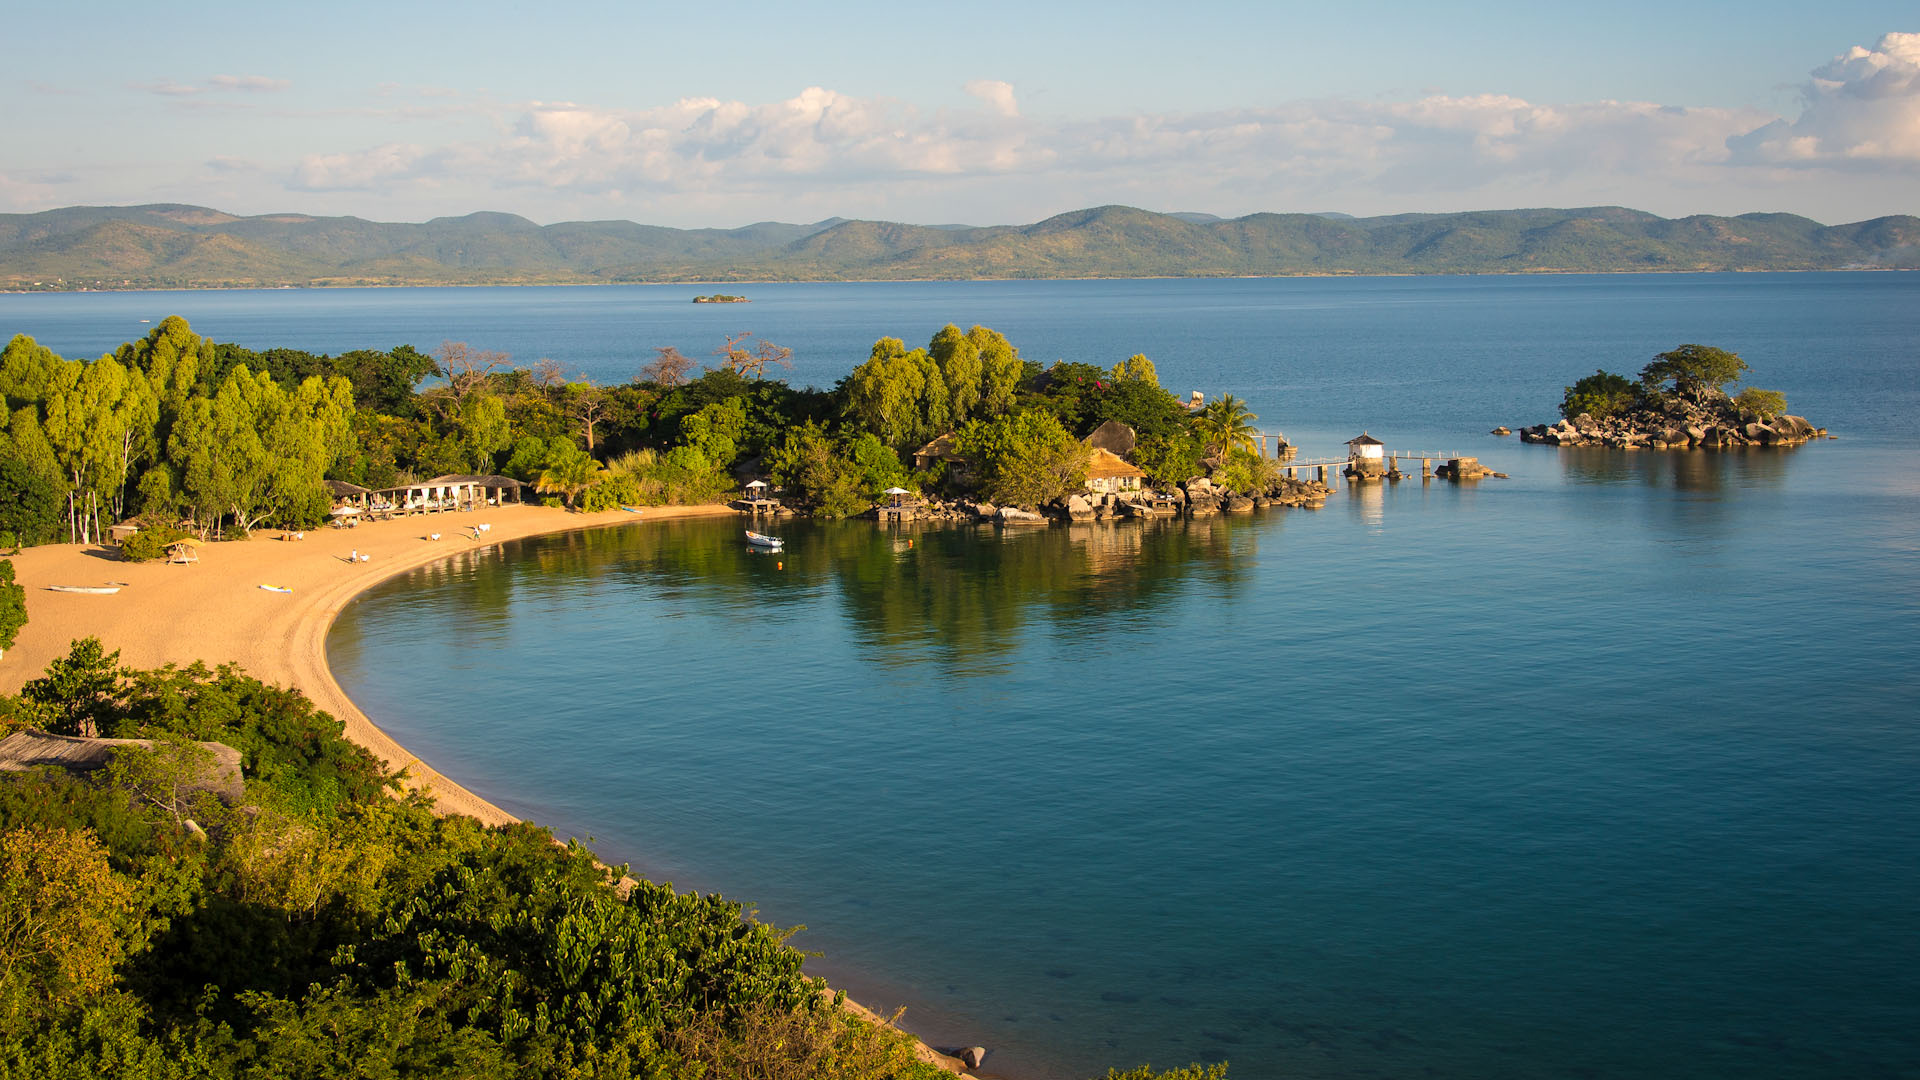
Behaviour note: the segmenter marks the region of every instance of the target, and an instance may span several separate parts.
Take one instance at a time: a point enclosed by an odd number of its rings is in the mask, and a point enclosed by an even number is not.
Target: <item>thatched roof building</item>
[[[1091,449],[1086,484],[1087,490],[1099,492],[1139,491],[1146,472],[1110,451],[1096,447]]]
[[[30,729],[0,739],[0,771],[20,771],[43,766],[58,766],[73,772],[89,772],[108,766],[116,752],[125,748],[152,749],[154,739],[104,739],[61,736]],[[240,750],[214,741],[195,744],[212,753],[214,761],[194,787],[211,792],[230,803],[239,800],[243,791]]]

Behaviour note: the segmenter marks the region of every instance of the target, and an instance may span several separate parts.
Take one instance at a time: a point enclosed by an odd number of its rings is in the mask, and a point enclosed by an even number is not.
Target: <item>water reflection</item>
[[[1576,484],[1626,484],[1670,488],[1681,491],[1719,491],[1728,486],[1748,488],[1777,487],[1785,481],[1790,462],[1802,446],[1653,451],[1630,451],[1607,448],[1564,448],[1559,451],[1564,476]]]
[[[958,674],[989,674],[1033,632],[1069,635],[1143,629],[1161,604],[1196,595],[1218,599],[1241,584],[1245,557],[1256,553],[1260,536],[1278,529],[1280,514],[1252,518],[1164,519],[1008,529],[973,525],[884,528],[867,521],[782,524],[787,548],[778,552],[748,551],[740,541],[736,520],[681,521],[587,530],[478,549],[410,573],[403,587],[466,585],[431,593],[464,634],[504,625],[516,604],[544,610],[581,604],[587,596],[628,589],[659,618],[696,612],[746,618],[789,615],[802,620],[819,617],[823,595],[843,617],[863,658],[895,669],[932,661]]]

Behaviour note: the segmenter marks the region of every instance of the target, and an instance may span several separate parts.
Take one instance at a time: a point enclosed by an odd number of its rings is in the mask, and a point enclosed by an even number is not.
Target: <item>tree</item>
[[[607,393],[587,380],[566,384],[564,388],[563,407],[568,418],[578,425],[589,453],[594,451],[596,444],[596,425],[606,418],[608,410]]]
[[[975,420],[962,429],[955,439],[957,451],[966,458],[979,477],[982,490],[993,501],[1033,508],[1084,489],[1091,449],[1071,436],[1053,415],[1040,409],[1030,409],[991,420]]]
[[[1684,344],[1672,350],[1656,355],[1639,375],[1644,385],[1657,388],[1671,381],[1673,393],[1699,401],[1712,393],[1720,392],[1725,385],[1739,378],[1749,368],[1737,354],[1714,347],[1695,344]]]
[[[12,537],[11,541],[0,541],[4,545],[36,545],[53,540],[59,527],[61,510],[61,492],[56,481],[36,470],[21,456],[10,451],[5,437],[0,436],[0,537]]]
[[[757,379],[763,377],[768,365],[790,368],[792,349],[761,340],[751,349],[746,347],[746,341],[754,336],[750,332],[728,337],[716,354],[725,358],[724,365],[729,369],[743,375],[750,375]]]
[[[472,392],[484,386],[490,375],[505,366],[510,358],[509,353],[476,349],[464,342],[444,341],[435,354],[439,362],[439,374],[447,378],[455,403],[460,403]]]
[[[51,998],[99,994],[114,985],[116,966],[126,952],[125,924],[134,909],[134,883],[112,871],[106,851],[90,830],[35,827],[0,832],[0,913],[0,988],[21,989]]]
[[[461,407],[459,418],[459,440],[471,469],[482,474],[492,473],[495,455],[511,447],[512,427],[507,418],[505,404],[496,394],[481,392],[470,395]]]
[[[125,746],[115,752],[107,770],[110,782],[131,794],[137,804],[145,804],[167,815],[178,828],[192,815],[196,806],[203,804],[212,797],[207,790],[207,780],[218,763],[213,751],[177,733],[164,733],[153,739],[151,748]]]
[[[55,734],[94,737],[101,727],[112,723],[123,673],[119,665],[119,650],[107,654],[97,636],[71,641],[69,655],[52,661],[42,676],[23,684],[19,697],[43,718],[45,730]]]
[[[324,484],[327,471],[352,443],[354,414],[350,384],[342,377],[308,379],[290,395],[265,373],[252,373],[243,365],[233,369],[215,397],[191,399],[176,426],[168,451],[182,475],[183,490],[197,511],[217,521],[228,515],[243,532],[272,517],[294,525],[316,523],[330,502]]]
[[[597,480],[602,467],[595,459],[569,442],[562,441],[555,446],[556,455],[547,462],[536,476],[535,487],[540,494],[561,494],[568,509],[573,507],[576,498]]]
[[[1622,376],[1602,370],[1596,370],[1595,374],[1578,380],[1573,386],[1566,387],[1560,410],[1564,418],[1571,419],[1585,413],[1599,420],[1629,410],[1639,398],[1636,385]]]
[[[641,369],[641,376],[662,386],[671,387],[682,385],[687,381],[687,374],[697,363],[672,346],[656,347],[657,359]]]
[[[1159,387],[1156,370],[1152,362],[1143,354],[1136,354],[1115,365],[1111,373],[1115,382],[1139,382],[1149,384],[1155,388]]]
[[[954,324],[948,324],[932,337],[927,351],[938,366],[948,393],[948,410],[950,422],[955,425],[963,424],[972,417],[982,398],[983,368],[979,345]]]
[[[1787,404],[1785,396],[1779,392],[1752,387],[1745,387],[1733,399],[1734,405],[1744,413],[1755,415],[1763,422],[1770,421],[1786,412]]]
[[[730,466],[739,454],[739,442],[747,422],[743,398],[730,398],[706,406],[696,413],[683,418],[681,425],[682,443],[699,451],[706,460],[720,467]]]
[[[0,559],[0,652],[12,647],[18,632],[28,621],[24,588],[16,583],[14,566],[11,560]]]
[[[1209,456],[1220,456],[1232,449],[1253,447],[1256,429],[1251,422],[1259,418],[1250,412],[1244,403],[1230,394],[1226,394],[1207,405],[1194,417],[1193,426],[1199,434]]]
[[[849,417],[890,446],[900,449],[918,445],[948,430],[951,417],[946,383],[939,366],[924,348],[908,351],[899,338],[882,338],[874,344],[868,361],[855,368],[841,383]]]

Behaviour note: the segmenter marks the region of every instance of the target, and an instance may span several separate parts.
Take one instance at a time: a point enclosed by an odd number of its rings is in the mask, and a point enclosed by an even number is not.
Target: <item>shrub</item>
[[[11,560],[0,559],[0,651],[11,648],[18,632],[28,621],[24,589],[15,582],[15,572]]]
[[[135,533],[127,538],[121,545],[121,558],[126,561],[147,562],[163,557],[171,544],[190,535],[187,531],[172,525],[160,524],[145,524]]]
[[[1763,421],[1769,421],[1785,413],[1787,406],[1786,398],[1780,392],[1752,387],[1745,387],[1733,399],[1733,403],[1743,413],[1755,415]]]
[[[1636,385],[1624,377],[1598,369],[1595,374],[1579,380],[1572,386],[1566,388],[1560,411],[1564,417],[1571,419],[1585,412],[1598,420],[1626,411],[1633,406],[1640,396]]]

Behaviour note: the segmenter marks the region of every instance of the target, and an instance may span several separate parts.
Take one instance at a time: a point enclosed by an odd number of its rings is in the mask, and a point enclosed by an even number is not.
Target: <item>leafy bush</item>
[[[190,536],[187,531],[174,525],[162,524],[143,524],[139,530],[124,540],[120,548],[120,556],[123,560],[133,562],[145,562],[165,557],[168,547],[177,541]]]
[[[983,491],[995,502],[1031,507],[1083,490],[1091,450],[1071,436],[1052,414],[1035,408],[987,421],[974,420],[956,437],[956,448],[975,469]]]
[[[1566,387],[1560,410],[1564,418],[1572,419],[1584,413],[1600,420],[1626,411],[1635,404],[1639,396],[1636,385],[1624,377],[1604,370],[1596,370],[1596,374],[1581,379],[1572,386]]]
[[[1228,452],[1225,459],[1215,472],[1213,479],[1235,492],[1249,495],[1264,492],[1271,488],[1280,477],[1281,466],[1276,460],[1264,457],[1255,451],[1236,447]]]
[[[1757,416],[1763,421],[1769,421],[1785,413],[1787,408],[1786,398],[1780,392],[1752,387],[1745,387],[1733,399],[1734,405],[1743,413]]]
[[[0,559],[0,651],[11,648],[19,631],[28,621],[24,589],[16,583],[14,566],[11,560]]]
[[[1658,355],[1641,371],[1641,381],[1650,387],[1660,387],[1670,382],[1675,393],[1699,399],[1709,392],[1716,392],[1748,370],[1748,366],[1737,354],[1715,347],[1696,344],[1684,344]]]

